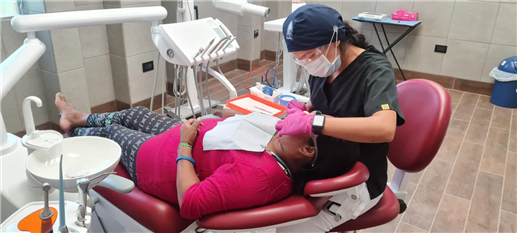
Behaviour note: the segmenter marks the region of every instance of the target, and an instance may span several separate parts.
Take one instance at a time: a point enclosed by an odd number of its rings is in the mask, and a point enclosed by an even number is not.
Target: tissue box
[[[408,12],[404,10],[398,10],[392,13],[392,20],[412,21],[417,21],[418,19],[418,13],[410,12]]]

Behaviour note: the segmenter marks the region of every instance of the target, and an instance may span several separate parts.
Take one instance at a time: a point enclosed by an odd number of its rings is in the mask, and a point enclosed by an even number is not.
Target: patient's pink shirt
[[[283,171],[273,156],[265,152],[250,152],[238,150],[224,151],[203,151],[203,138],[206,132],[215,127],[221,119],[203,121],[204,125],[200,127],[200,132],[193,146],[193,157],[197,163],[195,169],[201,182],[189,188],[184,196],[180,211],[183,217],[191,219],[197,219],[204,215],[216,212],[259,206],[278,201],[288,196],[292,189],[291,180]],[[145,192],[172,203],[178,203],[176,184],[177,169],[176,165],[177,151],[180,140],[180,132],[181,124],[161,134],[150,139],[142,145],[138,153],[136,168],[139,188]]]

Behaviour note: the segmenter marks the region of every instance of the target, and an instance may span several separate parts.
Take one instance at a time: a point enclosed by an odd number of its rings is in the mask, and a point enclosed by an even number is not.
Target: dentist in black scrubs
[[[398,104],[396,82],[391,64],[383,54],[365,41],[365,37],[350,26],[335,9],[323,5],[311,4],[299,8],[288,17],[283,26],[283,33],[288,51],[294,55],[296,63],[304,67],[311,75],[309,81],[311,93],[310,103],[304,104],[294,101],[289,104],[287,117],[276,125],[280,136],[306,133],[331,136],[344,141],[352,142],[361,152],[357,160],[366,165],[370,173],[369,180],[363,184],[334,195],[319,215],[306,222],[292,226],[278,228],[276,232],[325,232],[345,222],[356,218],[377,204],[386,187],[387,177],[387,156],[389,144],[394,138],[396,127],[403,124],[405,120]],[[303,111],[319,110],[323,115],[311,115]],[[315,166],[306,169],[318,169],[317,162]]]

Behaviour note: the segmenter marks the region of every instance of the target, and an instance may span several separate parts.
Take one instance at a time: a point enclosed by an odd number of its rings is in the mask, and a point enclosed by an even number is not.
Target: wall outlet
[[[440,53],[446,53],[447,51],[447,46],[445,45],[435,45],[435,50],[433,51]]]
[[[254,30],[254,38],[258,38],[259,34],[259,30],[257,29],[258,30]]]
[[[149,61],[149,62],[142,63],[142,67],[143,73],[150,71],[152,71],[154,69],[154,65],[153,61]]]

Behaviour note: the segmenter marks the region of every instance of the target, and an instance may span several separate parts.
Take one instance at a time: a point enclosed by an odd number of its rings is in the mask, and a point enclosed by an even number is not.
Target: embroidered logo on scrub
[[[381,108],[384,110],[389,110],[390,109],[389,104],[383,104],[382,106],[381,104]]]
[[[285,38],[285,39],[290,40],[294,39],[293,38],[293,25],[292,21],[291,21],[288,26],[287,31]]]

